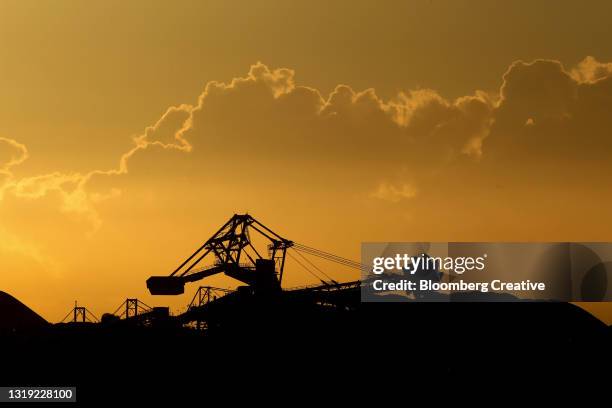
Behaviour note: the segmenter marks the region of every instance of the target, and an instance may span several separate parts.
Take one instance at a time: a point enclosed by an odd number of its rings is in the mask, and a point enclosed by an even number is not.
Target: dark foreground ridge
[[[252,303],[247,307],[237,310],[230,322],[208,332],[181,326],[148,326],[125,324],[72,323],[3,332],[0,345],[3,351],[2,383],[10,385],[77,385],[80,401],[112,399],[119,395],[135,399],[169,397],[178,392],[184,396],[207,390],[218,380],[238,375],[251,386],[264,379],[263,374],[268,369],[280,374],[276,381],[288,381],[310,369],[317,369],[317,381],[328,382],[343,379],[359,383],[375,376],[385,376],[387,381],[400,381],[405,375],[476,378],[503,375],[532,375],[549,379],[580,374],[584,376],[606,367],[610,361],[610,329],[585,311],[571,304],[559,303],[387,303],[363,304],[352,310],[335,311],[323,308],[309,308]],[[194,387],[185,385],[193,381],[200,385]]]

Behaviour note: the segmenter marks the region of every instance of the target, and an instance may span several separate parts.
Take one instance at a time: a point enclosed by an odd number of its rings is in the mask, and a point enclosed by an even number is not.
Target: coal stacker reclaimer
[[[211,237],[168,276],[151,276],[146,283],[152,295],[179,295],[185,293],[185,284],[222,273],[242,283],[236,290],[226,291],[223,296],[190,306],[186,312],[177,317],[185,323],[206,321],[210,327],[210,323],[225,319],[229,315],[249,315],[262,304],[267,305],[266,314],[274,314],[281,309],[285,313],[298,314],[304,312],[335,310],[354,311],[360,302],[360,280],[343,283],[334,280],[308,258],[314,256],[348,267],[361,270],[362,265],[354,261],[285,239],[248,214],[235,214]],[[291,257],[295,262],[318,279],[320,284],[284,290],[281,286],[287,256]]]

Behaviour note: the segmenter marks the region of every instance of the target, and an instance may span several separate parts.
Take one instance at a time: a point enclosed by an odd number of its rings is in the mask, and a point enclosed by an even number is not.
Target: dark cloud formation
[[[321,183],[342,183],[365,193],[376,191],[375,197],[385,198],[385,191],[398,191],[433,172],[437,172],[456,159],[477,160],[481,153],[481,142],[488,134],[494,107],[491,98],[481,92],[452,101],[446,100],[434,91],[424,90],[400,94],[390,102],[380,99],[372,89],[358,92],[342,84],[326,97],[315,89],[295,84],[294,72],[287,69],[271,70],[263,64],[255,64],[245,78],[237,78],[227,84],[212,82],[207,85],[196,106],[184,106],[166,114],[169,123],[181,112],[180,126],[174,126],[174,132],[150,132],[140,140],[144,143],[178,147],[188,145],[189,157],[166,156],[173,163],[165,163],[162,157],[135,157],[128,167],[146,169],[146,173],[165,177],[165,169],[183,168],[187,162],[194,173],[209,174],[220,168],[227,178],[268,178],[287,183],[291,178],[301,183],[308,175]],[[162,120],[158,128],[172,129]],[[381,188],[393,182],[400,183],[392,188]],[[399,195],[391,193],[393,202]],[[411,180],[401,180],[405,176]]]
[[[504,183],[525,185],[567,174],[597,178],[608,168],[612,120],[608,113],[612,107],[612,64],[603,64],[590,56],[569,72],[557,61],[514,62],[503,76],[499,95],[480,92],[449,101],[431,89],[401,93],[388,102],[379,98],[373,89],[358,91],[341,84],[329,95],[323,95],[316,89],[296,84],[295,73],[289,69],[271,69],[260,63],[253,65],[247,76],[234,79],[228,83],[209,82],[195,105],[170,107],[160,120],[135,139],[135,146],[122,156],[116,169],[95,171],[85,174],[51,174],[23,179],[9,177],[9,169],[27,158],[27,148],[9,139],[0,139],[4,146],[13,150],[11,157],[3,159],[2,170],[6,180],[2,191],[31,197],[42,196],[53,189],[65,196],[65,210],[91,214],[90,219],[97,219],[94,203],[119,191],[130,183],[189,178],[201,185],[225,178],[228,183],[273,180],[280,184],[294,182],[308,187],[307,177],[317,184],[344,191],[350,190],[371,198],[399,202],[421,196],[423,183],[444,186],[456,178],[461,185],[466,177],[485,190],[495,176]]]
[[[228,83],[209,82],[195,105],[172,106],[159,120],[136,139],[134,147],[122,156],[116,169],[95,171],[85,174],[51,174],[23,179],[11,178],[9,170],[27,158],[27,148],[9,139],[0,139],[4,146],[14,150],[10,158],[3,158],[4,193],[35,197],[55,189],[64,196],[67,211],[95,213],[95,202],[128,184],[129,180],[191,178],[203,183],[225,177],[228,181],[242,179],[246,183],[267,178],[281,183],[298,182],[308,188],[305,177],[340,190],[353,190],[371,198],[400,202],[420,196],[422,183],[436,183],[443,187],[457,177],[472,177],[487,184],[494,175],[510,183],[530,183],[523,176],[526,171],[536,183],[541,174],[545,180],[571,172],[582,177],[595,177],[608,167],[612,121],[608,113],[612,107],[612,64],[603,64],[590,56],[569,72],[557,61],[514,62],[505,72],[498,96],[480,92],[449,101],[430,89],[401,93],[388,102],[378,97],[374,90],[357,91],[340,84],[330,95],[322,95],[318,90],[297,84],[291,69],[271,69],[260,63],[253,65],[247,76],[234,79]]]
[[[567,72],[558,61],[540,60],[531,63],[517,62],[512,65],[503,77],[504,81],[500,93],[501,99],[494,116],[495,122],[491,130],[492,135],[485,143],[485,155],[497,160],[501,159],[516,160],[546,165],[556,164],[559,171],[571,166],[577,171],[585,170],[595,164],[602,164],[608,161],[612,145],[612,118],[609,114],[612,108],[612,78],[607,64],[600,64],[590,57],[571,72]]]
[[[505,72],[498,96],[480,92],[450,101],[430,89],[402,93],[392,100],[384,101],[371,89],[359,92],[341,84],[327,97],[312,88],[296,85],[293,71],[287,69],[271,70],[262,64],[253,65],[247,77],[235,79],[228,84],[215,82],[209,83],[195,106],[184,106],[172,112],[181,112],[180,126],[162,137],[152,132],[142,139],[146,143],[174,143],[178,149],[189,145],[190,157],[183,159],[176,155],[168,156],[168,168],[182,168],[175,160],[183,160],[196,172],[209,173],[221,168],[228,177],[251,178],[271,178],[287,182],[291,177],[301,182],[306,174],[323,183],[351,184],[354,188],[373,192],[372,196],[396,202],[399,197],[415,197],[421,183],[436,183],[443,187],[455,177],[485,178],[483,188],[495,174],[504,179],[515,177],[511,182],[529,184],[523,173],[528,172],[535,184],[571,173],[576,176],[598,178],[608,166],[612,125],[609,113],[612,94],[609,64],[602,64],[589,57],[569,73],[558,61],[538,60],[530,63],[516,62]],[[163,158],[135,159],[149,173],[160,174]],[[168,126],[161,120],[160,127]]]

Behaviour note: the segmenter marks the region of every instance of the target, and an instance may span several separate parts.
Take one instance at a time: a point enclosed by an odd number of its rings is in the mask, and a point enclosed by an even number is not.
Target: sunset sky
[[[147,276],[168,274],[234,213],[248,212],[286,238],[358,260],[361,241],[612,241],[611,185],[612,163],[612,1],[397,0],[393,1],[134,1],[0,0],[0,286],[52,322],[61,319],[77,300],[98,315],[113,311],[126,297],[137,297],[150,305],[170,305],[174,311],[187,305],[198,284],[191,284],[181,297],[151,297],[145,287]],[[285,272],[285,286],[313,283],[313,278],[291,262]],[[319,265],[337,280],[355,280],[358,274],[323,264]],[[587,307],[610,325],[612,306],[603,304]],[[237,283],[217,276],[208,283],[229,288]]]

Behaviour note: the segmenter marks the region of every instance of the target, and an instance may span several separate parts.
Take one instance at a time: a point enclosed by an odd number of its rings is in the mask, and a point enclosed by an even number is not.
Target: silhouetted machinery
[[[163,325],[167,322],[169,315],[169,307],[150,307],[142,301],[136,298],[128,298],[112,313],[106,313],[102,315],[101,322],[104,324],[119,324],[117,323],[136,325],[158,325],[161,321]]]
[[[152,276],[147,281],[147,286],[152,295],[176,295],[184,293],[184,283],[197,281],[209,276],[222,273],[246,284],[256,292],[280,291],[287,250],[295,244],[291,241],[283,238],[265,226],[248,214],[236,214],[188,258],[169,276]],[[259,239],[267,242],[267,257],[262,254],[261,245],[259,251],[252,237],[253,233],[257,234]],[[214,257],[214,264],[203,267],[198,265],[209,255]]]
[[[230,290],[205,286],[200,288],[186,311],[174,318],[181,324],[195,323],[196,328],[214,331],[221,327],[249,327],[254,324],[265,325],[275,321],[272,327],[285,327],[287,321],[316,321],[317,311],[332,309],[339,312],[356,310],[360,303],[360,281],[338,283],[308,258],[312,256],[350,268],[361,270],[364,266],[357,262],[285,239],[249,215],[235,214],[210,238],[168,276],[152,276],[147,281],[147,286],[152,295],[176,295],[184,293],[185,283],[197,281],[216,274],[222,273],[244,283],[235,290]],[[318,280],[321,284],[285,289],[280,288],[287,256]],[[307,320],[300,320],[297,316],[302,316]],[[213,263],[208,263],[205,259],[211,259]],[[325,316],[335,316],[333,312]],[[280,321],[286,322],[279,326]]]
[[[74,308],[62,319],[60,323],[96,323],[100,321],[90,310],[83,306],[78,306],[76,300],[75,302]],[[70,320],[67,319],[70,318]]]

